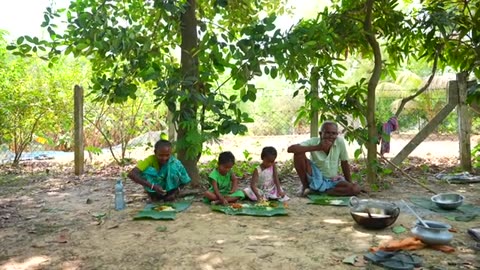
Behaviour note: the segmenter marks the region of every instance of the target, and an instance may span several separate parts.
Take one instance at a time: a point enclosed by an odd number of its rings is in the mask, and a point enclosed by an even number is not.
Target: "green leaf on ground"
[[[158,226],[156,229],[157,232],[165,232],[167,229],[167,227],[165,226]]]
[[[106,217],[107,214],[105,213],[92,213],[92,216],[98,219],[102,219],[102,218]]]
[[[188,195],[190,196],[185,196],[183,199],[187,201],[193,200],[195,197],[192,195]]]
[[[407,231],[407,229],[401,225],[397,226],[395,226],[392,228],[392,232],[396,233],[394,234],[399,234],[403,233]]]
[[[349,257],[344,258],[342,262],[345,264],[347,264],[354,265],[356,261],[357,255],[350,255],[352,256],[347,256]]]

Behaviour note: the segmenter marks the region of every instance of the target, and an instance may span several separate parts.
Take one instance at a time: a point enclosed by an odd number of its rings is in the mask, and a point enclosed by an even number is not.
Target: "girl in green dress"
[[[208,191],[205,192],[204,196],[213,204],[224,204],[233,203],[240,199],[243,199],[245,195],[241,190],[238,190],[238,179],[231,170],[234,165],[235,161],[235,157],[230,151],[220,153],[218,160],[218,167],[210,173],[209,178],[211,186]]]

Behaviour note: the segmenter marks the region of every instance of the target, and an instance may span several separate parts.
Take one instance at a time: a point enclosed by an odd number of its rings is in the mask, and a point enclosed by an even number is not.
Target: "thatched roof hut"
[[[395,83],[389,82],[380,82],[377,87],[377,93],[378,97],[405,97],[409,95],[409,91],[408,90],[403,88],[402,86]]]
[[[426,84],[428,80],[428,77],[422,78],[415,74],[410,72],[402,72],[399,76],[395,82],[380,82],[377,87],[377,92],[379,97],[398,97],[400,98],[408,96],[412,94],[418,90]],[[449,81],[456,80],[456,74],[440,74],[435,76],[426,91],[446,91]]]
[[[427,89],[427,91],[442,90],[446,90],[448,86],[448,82],[454,80],[456,80],[456,75],[454,74],[450,74],[446,73],[448,74],[443,74],[435,75],[431,83]],[[426,84],[428,80],[428,77],[423,80],[423,84],[422,85]]]

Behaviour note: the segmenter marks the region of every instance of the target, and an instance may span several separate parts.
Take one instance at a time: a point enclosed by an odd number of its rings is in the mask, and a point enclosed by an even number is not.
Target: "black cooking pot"
[[[398,217],[400,213],[400,208],[394,203],[376,200],[364,199],[359,200],[357,197],[351,197],[349,202],[351,215],[357,224],[367,229],[382,229],[387,227],[391,225],[395,222]]]

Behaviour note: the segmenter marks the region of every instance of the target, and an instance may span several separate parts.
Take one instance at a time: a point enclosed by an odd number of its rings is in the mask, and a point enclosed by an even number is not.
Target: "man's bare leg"
[[[341,181],[333,188],[326,191],[327,194],[335,196],[352,196],[357,195],[361,192],[361,188],[358,184],[345,181]]]
[[[303,195],[304,191],[308,188],[309,184],[307,176],[307,172],[310,176],[311,174],[311,170],[312,170],[308,159],[307,158],[305,153],[301,153],[297,154],[294,154],[294,166],[297,173],[300,179],[302,186],[301,195]]]

